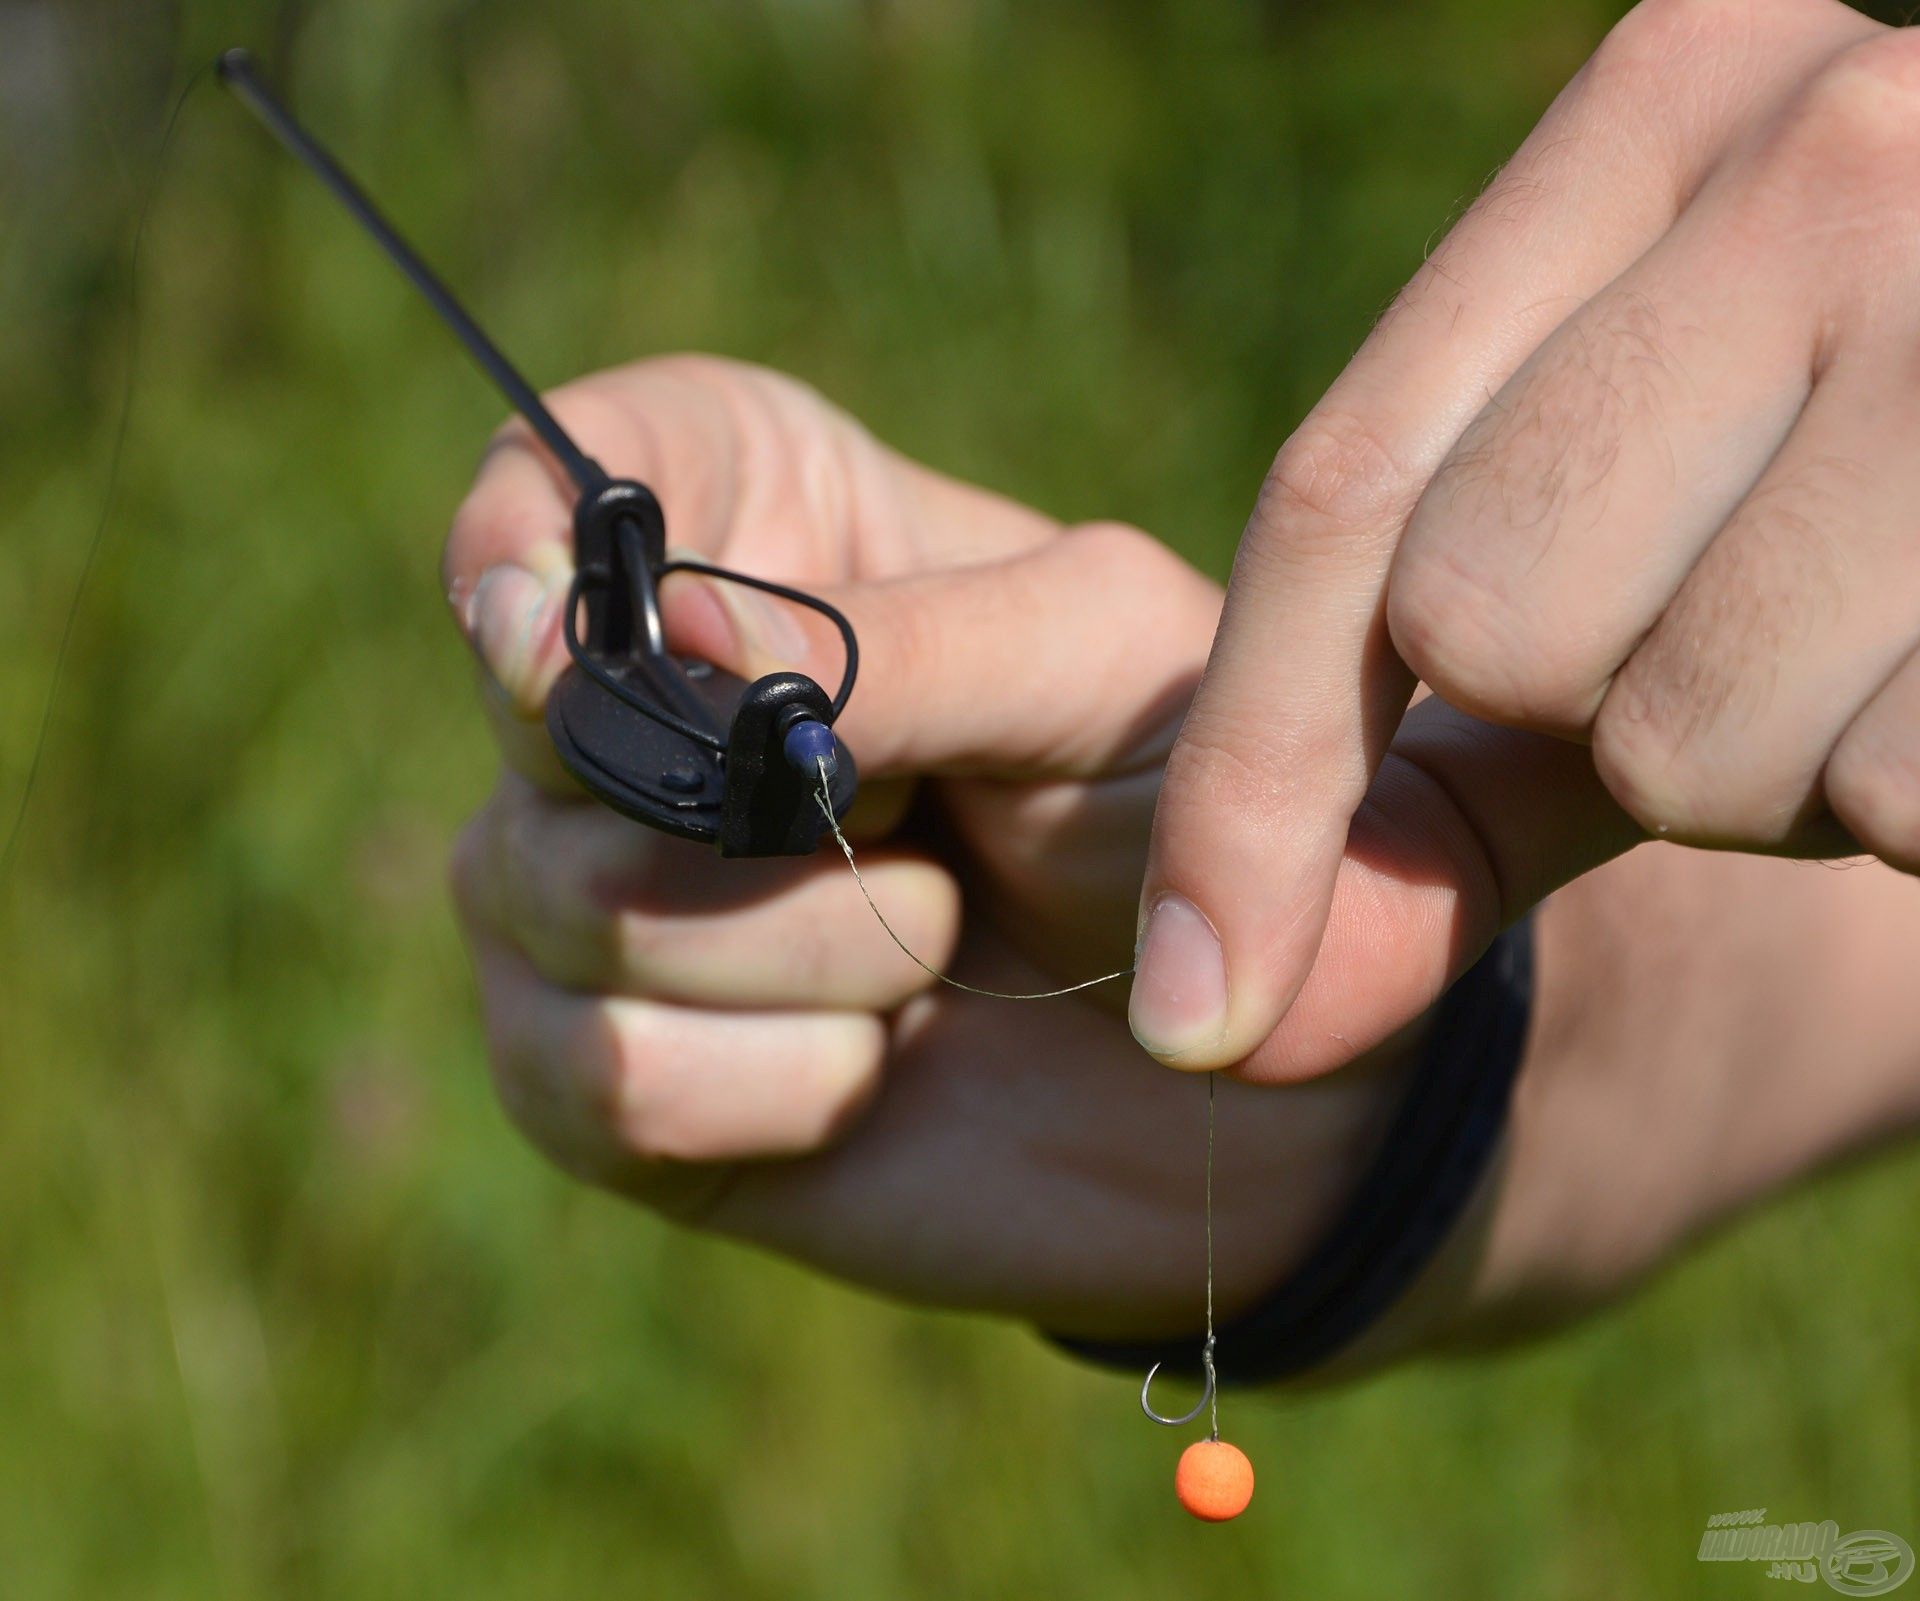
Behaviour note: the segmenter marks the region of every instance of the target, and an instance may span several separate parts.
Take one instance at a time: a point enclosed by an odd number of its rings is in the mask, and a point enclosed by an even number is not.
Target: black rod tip
[[[243,79],[252,76],[254,64],[252,52],[244,47],[234,47],[223,52],[217,59],[215,66],[217,74],[223,83],[231,83],[237,78]]]

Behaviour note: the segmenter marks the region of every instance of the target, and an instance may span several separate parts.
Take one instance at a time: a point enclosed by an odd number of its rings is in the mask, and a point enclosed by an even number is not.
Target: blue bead
[[[783,752],[788,763],[807,778],[817,778],[822,762],[829,780],[836,775],[838,766],[834,735],[828,726],[816,720],[805,719],[795,723],[786,733],[783,743]]]

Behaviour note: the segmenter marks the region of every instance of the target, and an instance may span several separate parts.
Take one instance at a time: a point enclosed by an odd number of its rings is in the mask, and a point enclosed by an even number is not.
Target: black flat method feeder
[[[235,48],[217,61],[218,77],[329,190],[408,278],[566,472],[578,494],[572,513],[576,574],[565,604],[564,633],[572,663],[550,692],[546,717],[550,737],[566,769],[597,799],[630,818],[676,836],[715,845],[725,858],[811,854],[829,823],[817,799],[823,771],[834,813],[843,815],[857,788],[855,763],[831,728],[852,692],[858,665],[857,642],[848,620],[829,604],[800,590],[697,561],[666,559],[663,508],[646,484],[612,476],[575,443],[524,378],[342,168],[266,87],[249,52]],[[847,654],[841,682],[832,696],[806,674],[779,671],[749,683],[701,659],[677,656],[666,648],[657,591],[665,575],[682,570],[748,586],[824,614],[839,629]]]

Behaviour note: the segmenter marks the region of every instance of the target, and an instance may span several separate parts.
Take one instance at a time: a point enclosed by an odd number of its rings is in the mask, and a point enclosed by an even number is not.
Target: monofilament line
[[[1207,1076],[1206,1147],[1204,1201],[1205,1237],[1205,1334],[1204,1358],[1208,1374],[1212,1374],[1215,1341],[1214,1324],[1214,1273],[1213,1194],[1216,1071],[1208,1071]],[[1210,1438],[1217,1441],[1219,1437],[1217,1383],[1210,1390]]]
[[[1040,1000],[1065,996],[1132,975],[1131,967],[1057,989],[1026,993],[1006,992],[978,987],[954,979],[940,972],[910,949],[891,925],[876,903],[856,862],[853,850],[840,825],[832,805],[829,780],[824,760],[816,760],[820,781],[816,798],[866,902],[883,929],[899,950],[918,967],[939,982],[967,993],[1007,1000]]]
[[[168,164],[184,107],[213,66],[209,62],[192,72],[168,109],[152,171],[140,202],[129,252],[124,377],[97,514],[57,642],[52,669],[29,754],[22,789],[0,855],[0,884],[7,883],[47,752],[59,690],[63,683],[82,605],[89,590],[110,527],[131,423],[139,365],[142,314],[139,298],[139,282],[148,223]]]

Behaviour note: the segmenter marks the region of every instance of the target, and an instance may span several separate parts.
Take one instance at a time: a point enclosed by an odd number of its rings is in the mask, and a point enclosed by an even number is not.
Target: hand
[[[1414,767],[1439,784],[1442,805],[1482,842],[1449,885],[1390,871],[1372,937],[1455,973],[1508,915],[1640,837],[1822,857],[1866,849],[1920,871],[1920,545],[1913,511],[1920,402],[1920,34],[1889,30],[1830,0],[1648,0],[1622,22],[1394,305],[1363,349],[1277,457],[1244,538],[1206,679],[1168,769],[1142,905],[1151,914],[1132,1011],[1137,1034],[1165,1061],[1276,1079],[1325,1062],[1299,1049],[1298,1001],[1331,987],[1350,997],[1350,1038],[1376,1038],[1421,1001],[1328,932],[1330,913]],[[1444,772],[1396,730],[1417,678],[1442,700],[1414,713],[1451,752]],[[1503,743],[1465,714],[1544,737],[1517,785]],[[1451,915],[1435,921],[1427,901],[1447,893]]]
[[[1200,1321],[1202,1087],[1147,1062],[1101,992],[1028,1006],[936,989],[878,930],[839,857],[731,862],[628,822],[578,794],[555,763],[536,714],[560,665],[557,605],[566,585],[568,490],[522,432],[510,428],[490,454],[447,549],[450,594],[475,650],[508,771],[457,847],[455,884],[479,979],[495,1082],[511,1116],[560,1166],[682,1220],[756,1241],[842,1276],[920,1301],[1016,1313],[1063,1333],[1119,1338],[1193,1334]],[[969,980],[1016,990],[1073,981],[1120,963],[1161,760],[1215,623],[1219,593],[1141,535],[1109,526],[1072,530],[902,461],[798,384],[747,367],[683,358],[602,374],[552,398],[596,456],[657,486],[674,537],[706,555],[824,592],[854,618],[868,665],[843,726],[868,780],[853,822],[874,891],[914,947]],[[1424,1346],[1501,1336],[1612,1294],[1703,1223],[1920,1116],[1913,1069],[1920,994],[1899,980],[1920,929],[1920,887],[1879,871],[1814,875],[1754,859],[1637,854],[1590,875],[1542,911],[1538,1010],[1507,1149],[1469,1218],[1413,1295],[1342,1361],[1345,1369]],[[1216,1199],[1220,1313],[1229,1319],[1274,1284],[1322,1234],[1402,1096],[1412,1057],[1398,1042],[1313,1083],[1262,1089],[1221,1081]],[[1350,963],[1322,965],[1295,1016],[1332,1020],[1385,988],[1381,911],[1420,897],[1443,923],[1476,845],[1423,775],[1473,759],[1504,760],[1519,792],[1548,740],[1414,719],[1384,789],[1344,874],[1331,941]],[[664,596],[675,638],[748,675],[782,660],[831,678],[838,645],[799,613],[724,610],[737,592],[680,577]]]
[[[730,861],[623,819],[577,793],[554,760],[538,712],[564,660],[558,612],[569,574],[569,490],[522,430],[509,427],[488,456],[447,548],[449,593],[485,667],[485,697],[509,771],[457,849],[456,889],[476,961],[495,1077],[504,1105],[532,1140],[569,1171],[705,1226],[745,1236],[851,1278],[929,1302],[1019,1312],[1063,1332],[1116,1336],[1190,1331],[1198,1320],[1202,1086],[1163,1075],[1137,1051],[1119,1016],[1124,984],[1035,1005],[979,998],[936,986],[887,940],[832,844],[808,860]],[[567,387],[552,404],[592,455],[656,488],[672,542],[730,566],[803,586],[845,610],[862,641],[863,673],[840,727],[861,765],[864,794],[850,821],[875,898],[913,950],[970,981],[1012,990],[1060,986],[1129,964],[1134,906],[1159,774],[1218,618],[1219,590],[1140,532],[1104,524],[1073,529],[903,461],[796,382],[735,364],[681,357],[612,372]],[[1222,1087],[1221,1158],[1240,1180],[1220,1201],[1222,1310],[1261,1293],[1317,1233],[1396,1101],[1407,1058],[1399,1050],[1297,1096]],[[841,645],[809,612],[684,574],[668,580],[662,599],[673,641],[749,678],[782,665],[835,681]]]

